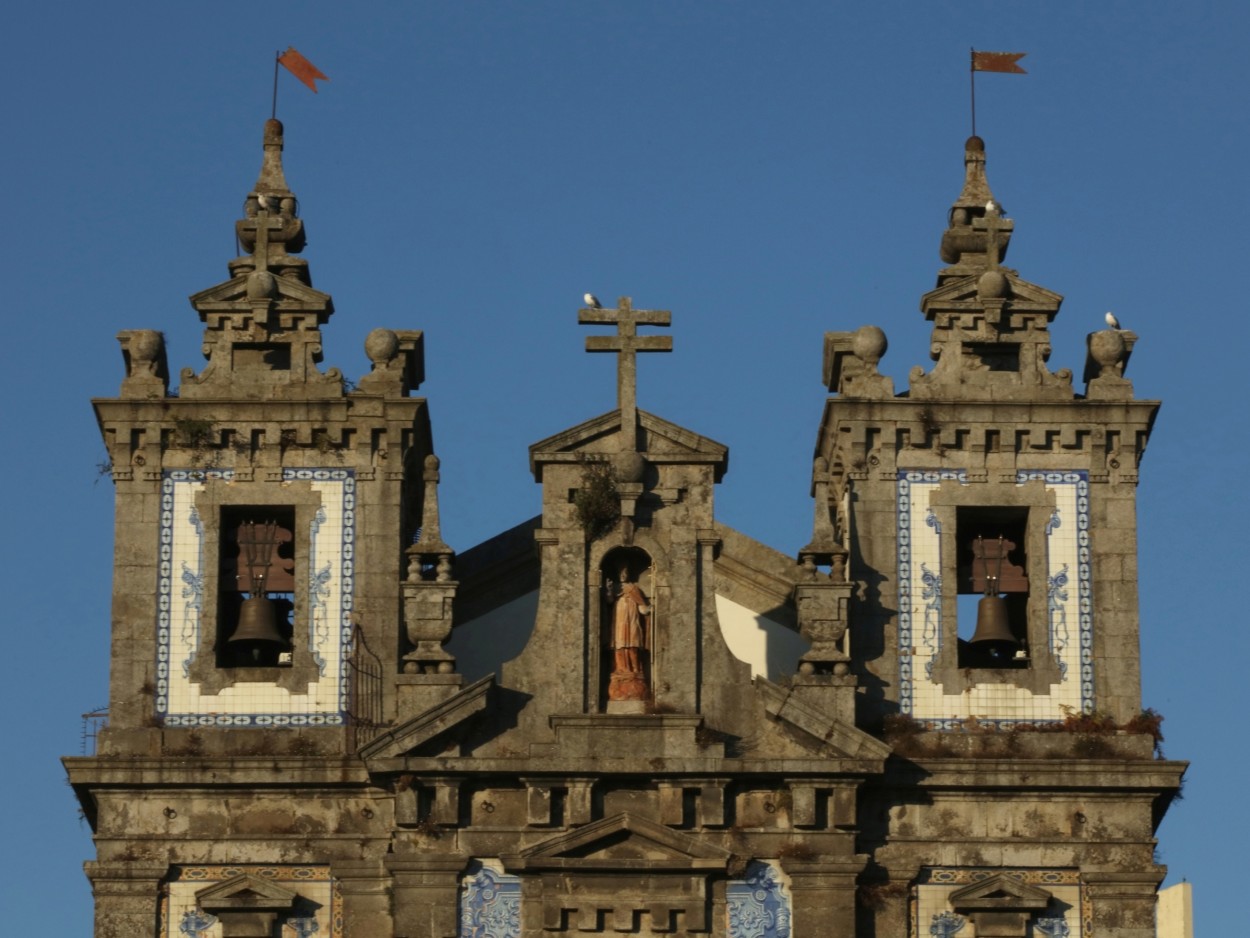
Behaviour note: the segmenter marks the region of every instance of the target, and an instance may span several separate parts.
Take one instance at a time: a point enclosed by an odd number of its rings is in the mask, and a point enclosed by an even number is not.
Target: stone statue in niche
[[[649,697],[649,653],[651,645],[652,606],[637,581],[637,570],[645,568],[633,558],[618,556],[610,567],[605,589],[606,636],[609,640],[612,656],[607,693],[608,701],[646,701]]]

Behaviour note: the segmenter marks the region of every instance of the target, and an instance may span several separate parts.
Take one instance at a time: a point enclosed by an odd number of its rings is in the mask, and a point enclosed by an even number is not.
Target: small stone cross
[[[621,412],[622,431],[628,434],[636,425],[637,404],[636,399],[636,352],[670,352],[673,346],[671,336],[638,336],[637,325],[671,326],[671,312],[663,310],[634,310],[629,297],[620,297],[616,309],[584,308],[579,310],[579,324],[612,324],[617,326],[617,336],[591,336],[586,339],[586,351],[591,352],[618,352],[618,406]]]
[[[1005,224],[1001,216],[1001,211],[997,209],[993,212],[987,211],[984,217],[987,233],[987,267],[992,270],[999,268],[1001,257],[1001,246],[1000,233],[1010,227],[1009,223]]]

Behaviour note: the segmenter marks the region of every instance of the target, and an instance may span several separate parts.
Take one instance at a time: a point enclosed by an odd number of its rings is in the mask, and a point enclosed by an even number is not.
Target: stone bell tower
[[[404,694],[458,681],[443,650],[404,630],[405,610],[421,629],[425,592],[454,593],[447,548],[438,536],[436,470],[425,400],[408,396],[423,380],[422,333],[375,329],[364,344],[373,369],[349,392],[338,369],[321,370],[323,330],[334,310],[330,296],[314,288],[302,251],[306,230],[283,170],[283,125],[271,119],[264,126],[262,168],[234,230],[245,253],[229,262],[229,279],[190,298],[204,326],[204,369],[183,369],[178,390],[170,389],[163,335],[150,329],[119,333],[126,370],[119,397],[93,402],[112,464],[116,509],[110,708],[96,758],[67,759],[70,778],[96,834],[97,856],[87,867],[96,897],[97,936],[169,934],[212,936],[328,933],[346,890],[380,872],[386,827],[376,828],[389,803],[377,804],[354,752],[359,736],[393,719]],[[450,628],[450,596],[433,613]]]
[[[873,934],[1153,936],[1153,895],[1164,870],[1152,862],[1153,830],[1175,791],[1184,764],[1153,761],[1141,698],[1138,647],[1135,486],[1159,402],[1136,399],[1124,372],[1137,336],[1117,328],[1090,333],[1082,394],[1068,369],[1050,370],[1050,327],[1063,299],[1003,265],[1016,227],[990,193],[981,138],[966,141],[964,185],[949,214],[936,287],[920,300],[931,329],[932,370],[915,367],[902,394],[879,369],[887,338],[876,326],[825,334],[824,381],[831,393],[819,427],[813,481],[818,518],[809,557],[844,559],[857,588],[851,600],[852,655],[861,680],[860,724],[884,725],[901,761],[866,803],[865,830],[886,889]]]

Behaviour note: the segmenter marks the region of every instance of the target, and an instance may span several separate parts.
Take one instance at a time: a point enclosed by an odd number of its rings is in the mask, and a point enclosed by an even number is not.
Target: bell
[[[238,624],[228,642],[233,643],[239,642],[268,643],[286,646],[287,642],[277,628],[277,616],[274,602],[266,598],[253,597],[243,601],[240,608]]]
[[[969,642],[980,646],[994,660],[1008,661],[1019,645],[1009,626],[1008,607],[1006,597],[987,594],[979,600],[976,629]]]

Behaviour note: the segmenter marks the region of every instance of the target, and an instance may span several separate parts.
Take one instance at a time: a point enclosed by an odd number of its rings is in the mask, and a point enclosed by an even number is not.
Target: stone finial
[[[424,379],[424,362],[423,333],[419,330],[394,330],[378,328],[370,332],[365,342],[365,351],[372,364],[372,371],[359,380],[357,387],[362,392],[387,396],[403,396],[418,388]]]
[[[878,363],[888,349],[886,335],[878,326],[866,325],[853,332],[826,332],[825,337],[823,367],[824,383],[830,391],[849,398],[868,399],[881,399],[893,397],[893,380],[878,373]]]
[[[122,330],[118,335],[126,368],[126,377],[122,380],[121,397],[166,397],[168,390],[169,378],[164,335],[156,330]]]
[[[815,504],[812,541],[799,551],[799,562],[811,579],[815,579],[819,567],[830,567],[830,580],[844,583],[846,571],[846,550],[837,540],[834,518],[835,508],[830,499],[830,485],[828,463],[824,457],[819,456],[814,460],[812,485]]]
[[[202,399],[330,399],[343,397],[342,374],[336,369],[318,370],[322,357],[320,328],[334,312],[331,297],[312,288],[306,260],[291,256],[305,248],[304,224],[297,216],[297,200],[288,188],[282,166],[283,132],[281,123],[272,119],[265,124],[263,165],[255,186],[244,201],[244,217],[235,223],[236,235],[246,254],[229,262],[230,279],[190,297],[205,326],[203,351],[210,364],[198,374],[190,368],[183,369],[180,397]]]
[[[1133,348],[1138,337],[1134,332],[1118,329],[1107,329],[1087,334],[1087,358],[1084,371],[1087,398],[1098,400],[1133,399],[1133,383],[1124,376]]]
[[[947,229],[941,241],[940,256],[945,263],[958,266],[994,267],[1005,259],[1013,228],[1012,222],[1002,217],[1002,208],[994,200],[985,172],[986,157],[984,140],[974,135],[965,144],[965,181],[960,194],[950,210]]]
[[[440,477],[440,461],[434,454],[426,456],[423,471],[422,523],[418,540],[407,550],[408,572],[402,587],[404,615],[409,639],[415,649],[404,656],[404,671],[410,674],[452,674],[455,669],[455,658],[442,647],[450,636],[453,623],[453,604],[458,584],[452,578],[453,551],[441,539],[437,489]]]

